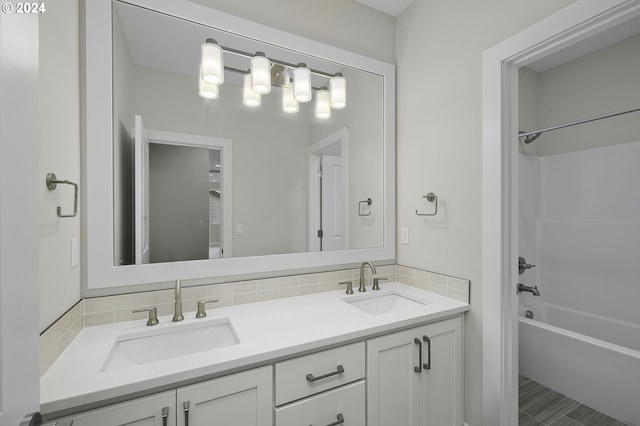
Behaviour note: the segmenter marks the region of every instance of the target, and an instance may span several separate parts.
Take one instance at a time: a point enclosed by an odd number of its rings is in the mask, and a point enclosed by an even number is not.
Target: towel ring
[[[369,216],[371,215],[371,211],[369,210],[370,211],[366,214],[362,214],[362,204],[365,203],[369,206],[373,205],[372,204],[372,199],[370,198],[366,199],[368,200],[359,201],[358,211],[358,215],[361,216]]]
[[[432,192],[428,193],[428,194],[423,196],[422,198],[426,198],[429,202],[434,202],[435,200],[435,209],[433,213],[420,213],[416,208],[416,215],[421,216],[433,216],[437,215],[438,207],[438,197]]]
[[[57,208],[57,216],[63,218],[74,217],[77,215],[78,199],[78,184],[74,183],[67,180],[57,180],[55,173],[48,173],[46,177],[46,185],[49,190],[53,190],[57,188],[57,184],[66,184],[74,186],[74,208],[72,214],[62,214],[60,205]]]

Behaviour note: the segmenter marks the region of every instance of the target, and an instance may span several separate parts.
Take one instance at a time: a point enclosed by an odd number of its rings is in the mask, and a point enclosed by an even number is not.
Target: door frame
[[[38,225],[45,216],[48,223],[53,222],[54,226],[63,220],[56,217],[55,208],[40,213],[45,190],[45,174],[40,172],[38,162],[39,149],[38,132],[39,22],[38,14],[1,13],[0,18],[0,106],[0,376],[0,425],[28,424],[32,414],[39,411],[40,361],[39,324],[39,236],[41,231]],[[46,172],[58,172],[64,178],[65,170],[50,170]]]
[[[221,179],[222,221],[222,248],[225,254],[220,257],[227,258],[232,257],[233,253],[232,180],[232,139],[226,138],[207,136],[165,131],[146,129],[146,133],[150,143],[184,146],[212,149],[219,149],[221,152]]]
[[[518,325],[517,296],[514,286],[517,281],[518,217],[518,168],[517,164],[518,144],[518,71],[520,67],[559,51],[640,16],[640,0],[580,0],[484,52],[483,57],[483,240],[483,299],[482,303],[483,345],[483,424],[509,426],[518,423]]]
[[[345,206],[348,207],[349,193],[349,159],[348,155],[349,149],[349,136],[348,127],[345,127],[316,142],[307,148],[308,160],[308,201],[307,251],[311,251],[316,252],[320,251],[320,245],[316,233],[320,223],[320,216],[319,212],[321,191],[319,187],[319,179],[316,172],[318,163],[322,152],[339,143],[341,144],[341,154],[345,168]],[[345,220],[345,246],[349,248],[349,222],[347,213]],[[347,212],[348,208],[344,210]]]

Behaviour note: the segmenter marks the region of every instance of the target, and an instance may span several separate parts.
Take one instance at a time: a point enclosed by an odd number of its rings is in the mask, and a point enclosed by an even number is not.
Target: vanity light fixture
[[[337,73],[329,80],[330,98],[330,102],[331,108],[336,109],[341,109],[345,108],[346,104],[346,80],[342,73]]]
[[[312,99],[311,80],[311,72],[307,67],[305,63],[299,63],[296,68],[293,69],[294,79],[294,99],[298,102],[303,103],[308,102]]]
[[[203,80],[202,76],[202,72],[200,72],[199,85],[199,94],[202,98],[209,99],[215,99],[219,98],[219,85],[215,84],[209,83]]]
[[[252,74],[248,73],[244,75],[243,88],[243,105],[250,107],[257,107],[261,105],[261,94],[254,92],[251,88],[251,75]]]
[[[297,113],[299,110],[299,104],[294,98],[293,90],[293,86],[291,82],[290,77],[289,71],[285,69],[283,76],[283,83],[282,108],[285,113]]]
[[[322,87],[316,94],[315,117],[319,119],[326,119],[330,118],[330,97],[329,92],[326,87]]]
[[[255,92],[261,94],[268,94],[271,90],[271,64],[269,59],[265,56],[264,52],[257,52],[251,59],[251,89]]]
[[[201,46],[201,79],[208,83],[220,85],[224,82],[224,74],[223,51],[221,47],[217,44],[216,40],[209,38]]]
[[[206,99],[219,99],[219,87],[224,81],[224,70],[245,74],[240,69],[224,68],[223,53],[226,52],[250,59],[250,71],[243,76],[243,104],[252,107],[261,106],[261,95],[270,93],[272,84],[282,87],[283,91],[282,108],[285,113],[294,113],[299,111],[299,103],[305,103],[311,101],[313,97],[312,90],[317,90],[321,98],[316,104],[316,117],[323,119],[330,118],[330,109],[340,109],[346,107],[346,80],[341,73],[330,74],[322,71],[309,69],[305,63],[299,63],[295,65],[266,57],[265,53],[260,51],[253,54],[227,47],[221,47],[213,38],[208,38],[201,46],[201,61],[198,86],[200,96]],[[329,79],[329,90],[325,87],[319,90],[311,86],[311,74],[315,74],[323,78]],[[284,83],[278,77],[278,71],[284,68]],[[276,76],[272,77],[272,66],[277,64]],[[273,77],[276,81],[272,82]]]

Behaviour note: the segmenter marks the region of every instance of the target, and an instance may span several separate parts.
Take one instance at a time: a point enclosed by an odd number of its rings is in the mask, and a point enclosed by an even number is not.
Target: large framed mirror
[[[85,2],[84,78],[85,82],[84,193],[85,263],[83,285],[86,291],[183,279],[256,277],[346,267],[367,260],[392,262],[395,258],[395,70],[394,66],[182,0],[94,0]],[[205,52],[211,47],[222,57],[222,83],[211,84]],[[310,102],[296,102],[287,110],[293,94],[304,96],[305,75],[309,75]],[[257,89],[260,62],[267,62],[267,89]],[[343,88],[347,103],[333,96]],[[252,106],[248,95],[258,99]]]

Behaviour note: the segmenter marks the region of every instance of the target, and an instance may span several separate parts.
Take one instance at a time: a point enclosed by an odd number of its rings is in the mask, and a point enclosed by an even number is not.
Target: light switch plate
[[[72,238],[70,244],[70,268],[74,268],[78,267],[79,263],[80,253],[80,248],[79,239],[77,238]]]
[[[235,234],[239,236],[242,235],[244,235],[243,224],[236,224]]]
[[[407,227],[401,227],[401,237],[400,235],[401,244],[409,244],[409,228]]]

